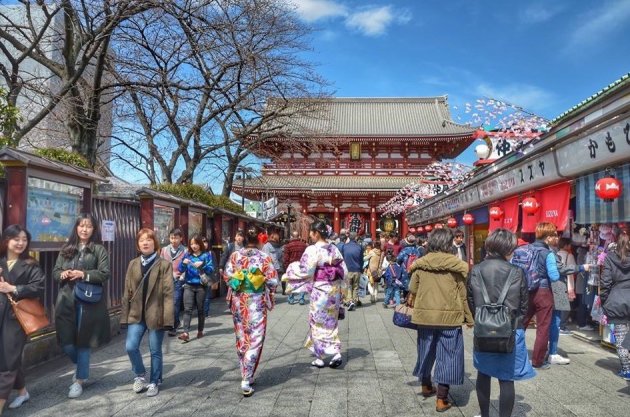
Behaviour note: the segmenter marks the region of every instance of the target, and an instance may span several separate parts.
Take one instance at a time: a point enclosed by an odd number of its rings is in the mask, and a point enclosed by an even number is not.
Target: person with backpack
[[[389,255],[388,260],[389,264],[384,273],[384,278],[386,286],[384,302],[384,308],[394,307],[400,304],[400,293],[405,289],[405,285],[403,279],[404,268],[396,262],[394,255]]]
[[[409,280],[409,272],[412,264],[424,254],[416,245],[416,239],[415,235],[408,233],[401,245],[402,248],[395,260],[395,262],[402,266],[402,276],[403,290],[407,291]]]
[[[521,246],[516,249],[512,258],[512,264],[521,267],[524,271],[528,286],[529,296],[528,310],[523,321],[523,325],[526,330],[532,318],[536,316],[536,336],[532,358],[532,366],[539,369],[547,369],[551,366],[545,359],[549,341],[549,333],[554,306],[553,294],[551,288],[551,282],[558,281],[560,277],[558,269],[556,256],[548,245],[553,244],[558,234],[555,224],[545,222],[537,223],[535,231],[536,239],[534,243]]]
[[[367,252],[367,253],[364,257],[364,262],[367,262],[367,267],[366,267],[369,280],[372,287],[371,298],[371,303],[376,303],[378,294],[378,288],[380,279],[382,274],[381,271],[381,244],[378,240],[373,243],[373,248]]]
[[[522,269],[509,263],[508,260],[518,245],[516,236],[508,230],[499,228],[493,231],[485,242],[487,256],[485,260],[472,268],[468,285],[468,300],[470,309],[475,316],[475,347],[473,353],[473,364],[477,370],[476,391],[481,413],[480,417],[489,417],[491,378],[498,378],[500,390],[499,401],[499,417],[511,417],[515,399],[514,381],[529,379],[536,375],[529,360],[525,339],[525,331],[522,320],[528,310],[529,294],[527,283]],[[507,344],[502,345],[503,340],[491,339],[482,340],[477,335],[484,334],[486,324],[483,310],[489,307],[496,310],[496,305],[506,307],[507,324],[512,338]],[[496,314],[490,314],[491,326],[496,326],[499,321]],[[513,346],[510,352],[502,352],[500,346]]]

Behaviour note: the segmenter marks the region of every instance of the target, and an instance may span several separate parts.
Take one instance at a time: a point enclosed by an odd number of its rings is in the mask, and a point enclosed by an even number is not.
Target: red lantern
[[[533,215],[539,210],[540,206],[540,205],[537,200],[533,197],[527,197],[529,198],[525,198],[522,202],[522,208],[523,212],[529,216]]]
[[[431,232],[433,229],[434,228],[430,225],[426,225],[424,228],[426,232]]]
[[[622,194],[623,188],[621,181],[613,177],[607,177],[601,179],[597,181],[595,187],[595,191],[598,197],[602,199],[606,202],[611,202],[616,199]]]
[[[434,227],[436,229],[441,229],[443,228],[443,224],[439,223],[436,223]]]
[[[451,228],[454,228],[458,226],[457,220],[456,219],[452,217],[447,220],[447,226]]]
[[[415,234],[416,230],[414,227],[410,227],[409,230],[409,232],[413,234],[414,232]]]
[[[474,222],[474,216],[471,214],[469,213],[464,215],[462,221],[463,219],[464,224],[468,225],[472,225]]]
[[[424,232],[424,228],[421,226],[419,226],[416,230],[416,232],[420,234]]]
[[[500,220],[503,216],[503,211],[501,208],[501,207],[496,206],[489,208],[489,214],[492,220]]]

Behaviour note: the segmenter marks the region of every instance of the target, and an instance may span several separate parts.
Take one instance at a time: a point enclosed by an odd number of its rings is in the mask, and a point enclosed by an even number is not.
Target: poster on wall
[[[189,214],[189,219],[188,236],[191,237],[195,235],[202,235],[203,214],[202,213],[190,211]]]
[[[111,220],[102,220],[101,225],[101,233],[102,241],[105,242],[113,242],[115,239],[115,229],[116,231],[115,221]]]
[[[174,227],[175,209],[170,207],[162,206],[156,204],[154,207],[154,230],[158,239],[159,243],[161,247],[167,246],[170,242],[169,241],[169,233]]]
[[[82,208],[83,188],[37,178],[29,177],[27,184],[27,213],[26,226],[32,236],[32,242],[65,242],[69,236],[73,226]]]

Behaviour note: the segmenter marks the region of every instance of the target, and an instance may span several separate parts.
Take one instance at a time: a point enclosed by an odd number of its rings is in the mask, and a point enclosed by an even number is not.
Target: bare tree
[[[73,150],[86,157],[89,163],[94,167],[99,143],[98,126],[105,99],[103,94],[112,86],[104,84],[106,63],[111,58],[109,48],[113,33],[121,23],[135,15],[158,5],[158,1],[130,0],[93,0],[21,1],[17,6],[0,9],[0,56],[5,64],[0,63],[0,72],[8,87],[8,102],[17,107],[19,97],[28,91],[39,102],[23,123],[14,126],[10,137],[16,145],[63,102],[64,108],[61,114]],[[30,60],[50,72],[42,78],[34,75],[33,65],[26,65]]]
[[[271,108],[265,105],[269,97],[277,97],[279,103],[289,97],[323,97],[325,84],[315,72],[312,65],[299,59],[298,55],[306,48],[305,37],[309,30],[300,23],[283,0],[207,0],[203,1],[174,1],[161,11],[139,15],[127,21],[120,30],[125,40],[116,46],[117,66],[113,71],[124,88],[124,99],[117,104],[117,115],[127,122],[119,124],[115,137],[116,159],[141,173],[151,182],[192,182],[195,173],[221,170],[226,183],[222,192],[229,195],[236,168],[248,156],[252,138],[261,138],[282,126],[269,122],[294,111],[294,107],[278,105]]]

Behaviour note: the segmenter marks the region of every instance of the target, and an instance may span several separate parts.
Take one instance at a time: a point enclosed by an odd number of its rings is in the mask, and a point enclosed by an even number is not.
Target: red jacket
[[[284,253],[283,266],[286,271],[288,266],[291,262],[300,261],[300,260],[304,252],[308,245],[299,239],[291,239],[284,247]]]

